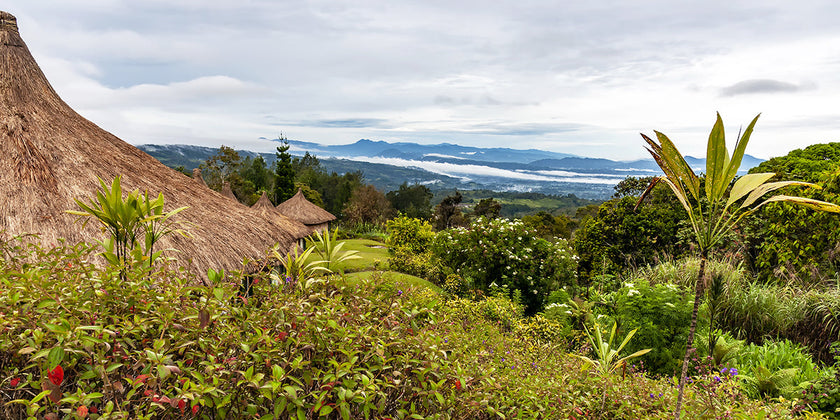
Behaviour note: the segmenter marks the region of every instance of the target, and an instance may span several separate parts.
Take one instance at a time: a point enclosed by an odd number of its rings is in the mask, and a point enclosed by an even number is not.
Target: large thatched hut
[[[203,274],[208,268],[239,269],[244,258],[260,258],[276,242],[284,252],[296,244],[295,232],[275,218],[264,218],[245,206],[232,206],[227,198],[172,169],[85,119],[63,102],[50,85],[19,34],[15,17],[0,10],[0,197],[0,235],[8,237],[25,233],[37,233],[43,243],[55,243],[59,237],[74,242],[103,238],[96,223],[91,222],[85,227],[64,210],[77,209],[74,198],[86,199],[93,196],[99,187],[99,177],[108,183],[120,174],[124,190],[147,190],[152,194],[163,192],[168,210],[183,206],[190,207],[177,216],[180,220],[192,223],[191,238],[174,235],[164,238],[160,247],[178,249],[176,256],[181,263]]]
[[[311,228],[312,232],[318,231],[322,232],[329,229],[329,223],[337,218],[327,211],[306,199],[300,188],[297,193],[291,198],[277,205],[276,209],[286,216],[298,221]]]

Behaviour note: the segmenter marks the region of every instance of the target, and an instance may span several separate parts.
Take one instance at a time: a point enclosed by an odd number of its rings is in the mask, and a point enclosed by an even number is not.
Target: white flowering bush
[[[487,292],[493,282],[512,291],[519,290],[526,313],[533,314],[541,310],[548,293],[564,286],[575,285],[577,259],[568,243],[564,239],[554,243],[538,237],[535,231],[526,227],[521,221],[515,220],[478,218],[467,228],[459,228],[438,232],[430,248],[440,261],[465,279],[470,278],[474,287]]]

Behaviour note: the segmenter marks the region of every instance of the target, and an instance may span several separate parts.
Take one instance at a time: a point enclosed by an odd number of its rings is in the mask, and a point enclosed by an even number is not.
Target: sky
[[[0,6],[17,17],[21,35],[58,94],[82,115],[131,144],[189,144],[272,152],[277,136],[325,144],[346,144],[361,139],[536,149],[621,160],[647,157],[639,133],[665,132],[686,155],[702,156],[717,111],[723,117],[731,150],[740,129],[762,113],[746,153],[766,159],[815,143],[840,141],[840,3],[833,1],[707,1],[408,0],[404,1],[184,0],[28,0]]]

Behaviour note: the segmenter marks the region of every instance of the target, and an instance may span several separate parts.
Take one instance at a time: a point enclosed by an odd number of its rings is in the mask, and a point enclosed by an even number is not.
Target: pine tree
[[[290,147],[286,138],[281,135],[281,140],[284,144],[276,148],[276,159],[274,165],[275,180],[273,194],[274,203],[277,204],[281,203],[292,197],[296,193],[294,184],[295,178],[295,173],[292,164],[292,159],[288,151]]]

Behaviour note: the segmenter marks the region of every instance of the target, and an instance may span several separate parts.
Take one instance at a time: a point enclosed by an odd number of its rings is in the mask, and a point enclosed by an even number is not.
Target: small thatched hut
[[[282,214],[281,212],[276,209],[267,196],[266,192],[264,190],[259,200],[251,206],[252,209],[259,213],[262,217],[278,219],[278,222],[281,223],[290,225],[290,230],[293,230],[293,234],[299,239],[299,245],[303,246],[303,239],[313,232],[311,228]]]
[[[72,242],[100,240],[103,235],[93,220],[85,227],[64,210],[78,209],[74,199],[92,198],[99,187],[99,177],[108,183],[120,174],[124,190],[147,190],[152,194],[163,193],[168,210],[183,206],[190,207],[176,216],[195,225],[189,229],[192,238],[170,235],[161,242],[161,249],[172,248],[181,251],[175,255],[182,264],[190,266],[198,273],[205,273],[207,269],[239,269],[244,258],[261,258],[272,245],[279,242],[282,253],[296,245],[297,235],[276,218],[264,218],[245,206],[231,206],[227,198],[168,167],[77,114],[53,90],[19,34],[15,17],[0,10],[0,235],[8,237],[25,233],[37,233],[44,244],[55,243],[59,237]]]
[[[193,171],[193,179],[201,185],[206,186],[207,186],[206,182],[203,179],[200,168],[194,168]]]
[[[297,193],[291,198],[282,203],[278,204],[275,208],[281,213],[311,228],[312,232],[318,231],[322,232],[329,229],[329,223],[337,218],[330,213],[306,199],[300,188]]]
[[[236,197],[231,188],[229,182],[223,182],[223,186],[220,192],[222,195],[233,200],[237,202],[239,202],[238,198]]]

